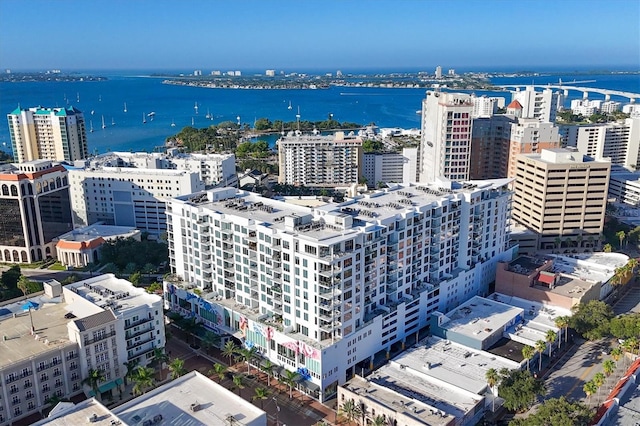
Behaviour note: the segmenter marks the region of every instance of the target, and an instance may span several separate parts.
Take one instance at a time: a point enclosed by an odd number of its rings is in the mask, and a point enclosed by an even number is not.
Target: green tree
[[[264,400],[268,399],[270,395],[270,391],[266,388],[262,387],[256,387],[254,391],[254,395],[252,396],[252,400],[259,400],[260,402],[260,408],[263,409],[263,406]]]
[[[537,340],[535,344],[535,349],[537,353],[538,351],[539,361],[539,366],[538,371],[541,371],[542,355],[542,354],[546,348],[546,342],[543,340]]]
[[[245,388],[244,383],[243,376],[239,374],[235,374],[233,378],[233,384],[234,388],[238,390],[238,394],[240,397],[241,393],[241,390]]]
[[[609,253],[613,251],[613,248],[611,244],[608,243],[603,246],[603,250],[605,253]]]
[[[179,358],[174,358],[171,362],[168,367],[171,374],[171,379],[175,379],[185,374],[186,370],[184,366],[184,360]]]
[[[615,363],[617,364],[620,359],[624,354],[624,353],[623,349],[619,346],[616,346],[611,352],[611,356]]]
[[[552,398],[545,401],[539,405],[534,413],[523,419],[517,419],[510,422],[508,426],[572,426],[589,425],[594,413],[586,405],[579,402],[573,402],[569,401],[564,397],[559,398]]]
[[[365,140],[362,144],[362,148],[363,152],[368,153],[375,152],[379,152],[384,150],[384,144],[382,141],[374,140]]]
[[[208,374],[211,376],[217,376],[220,383],[225,379],[227,371],[227,367],[223,365],[218,363],[214,363],[213,368],[209,370]]]
[[[128,281],[132,284],[137,287],[141,284],[142,276],[141,272],[139,271],[135,271],[129,275]]]
[[[258,355],[256,347],[247,348],[242,346],[237,352],[239,357],[242,362],[246,362],[248,367],[247,373],[251,373],[251,363],[257,359]]]
[[[373,418],[370,425],[373,426],[386,426],[387,424],[387,419],[382,415],[377,415],[377,416]]]
[[[624,230],[621,230],[615,233],[616,236],[619,240],[620,244],[620,248],[622,248],[625,237],[626,239],[626,234]]]
[[[153,369],[159,373],[161,373],[163,364],[169,361],[169,358],[165,351],[164,347],[153,348],[152,356],[152,360],[150,365]]]
[[[356,421],[360,417],[361,413],[360,407],[351,399],[350,399],[343,402],[340,406],[338,410],[338,415],[345,418],[349,423]]]
[[[535,352],[535,350],[532,346],[526,345],[522,347],[522,354],[523,358],[527,360],[527,371],[529,371],[529,362],[533,356]]]
[[[299,373],[288,370],[285,370],[285,372],[284,376],[280,378],[280,381],[289,387],[289,398],[292,399],[292,393],[293,385],[294,387],[300,377]]]
[[[487,370],[485,374],[485,378],[490,389],[492,394],[492,411],[495,411],[495,398],[493,395],[494,391],[494,387],[498,384],[500,377],[497,370],[495,368],[491,368]]]
[[[550,329],[546,331],[545,338],[547,344],[548,342],[549,353],[549,357],[551,357],[551,352],[553,344],[557,338],[557,333]]]
[[[640,313],[631,313],[629,314],[625,314],[615,317],[610,320],[610,332],[615,338],[625,339],[636,336],[640,336]]]
[[[99,389],[99,384],[105,380],[104,373],[100,370],[94,369],[90,369],[86,378],[82,380],[82,384],[88,385],[92,390],[97,400],[100,401],[101,399],[101,395]]]
[[[505,408],[518,412],[528,409],[535,401],[538,396],[544,395],[545,389],[544,383],[535,379],[530,372],[521,370],[512,370],[506,372],[502,376],[499,387],[499,396],[505,400],[504,404]]]
[[[229,359],[229,364],[231,365],[233,360],[237,357],[239,347],[231,340],[228,340],[225,344],[222,350],[222,355],[227,358]]]
[[[599,372],[595,374],[593,378],[593,382],[597,388],[597,396],[599,402],[599,390],[604,384],[606,380],[606,376],[601,372]]]
[[[270,386],[270,379],[273,374],[273,369],[275,365],[268,359],[266,359],[260,364],[260,368],[267,376],[267,384],[269,388]]]
[[[136,369],[132,379],[134,383],[133,391],[134,395],[140,395],[145,393],[147,389],[153,387],[155,380],[155,373],[153,369],[148,367],[138,366]]]
[[[608,359],[603,362],[603,371],[607,379],[612,375],[615,370],[616,366],[616,364],[612,359]]]
[[[590,397],[598,391],[598,387],[596,385],[593,380],[586,382],[583,386],[583,390],[585,393],[587,397],[587,403],[588,405],[590,401]]]
[[[573,314],[570,319],[570,326],[588,340],[596,340],[608,335],[610,328],[610,321],[613,316],[613,311],[611,307],[604,302],[595,300],[575,305],[572,309]]]
[[[163,287],[161,283],[155,282],[154,282],[146,288],[147,293],[151,294],[155,294],[159,292],[162,293]]]
[[[558,343],[558,348],[562,347],[561,346],[562,338],[562,333],[564,329],[565,339],[565,343],[567,339],[567,332],[566,328],[568,327],[569,323],[569,317],[567,316],[559,316],[554,319],[555,326],[558,327],[560,334],[559,332]]]
[[[22,276],[20,267],[21,266],[17,265],[12,266],[1,274],[1,280],[3,287],[9,290],[15,290],[18,288],[17,285],[20,278]]]
[[[220,335],[217,334],[207,330],[204,335],[201,339],[201,343],[203,347],[207,352],[212,348],[216,347],[216,348],[220,345],[221,339]]]
[[[31,283],[27,276],[21,275],[19,279],[18,278],[17,286],[22,292],[25,299],[29,293],[29,291],[31,284]]]
[[[134,376],[135,372],[136,369],[139,363],[139,359],[138,358],[134,359],[134,360],[123,363],[127,370],[124,378],[125,382],[125,384],[128,384],[128,381]]]

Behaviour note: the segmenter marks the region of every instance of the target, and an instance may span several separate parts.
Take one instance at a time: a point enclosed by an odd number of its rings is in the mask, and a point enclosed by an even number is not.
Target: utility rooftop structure
[[[329,397],[357,363],[371,359],[376,352],[389,351],[391,345],[427,326],[428,315],[438,309],[447,311],[477,294],[486,294],[498,259],[512,259],[506,232],[510,193],[505,180],[456,183],[443,180],[431,184],[399,185],[336,203],[306,207],[230,188],[201,192],[172,199],[169,210],[168,235],[172,275],[165,283],[166,307],[186,315],[194,315],[213,330],[234,335],[258,347],[264,356],[306,376],[305,385],[310,393],[323,399]]]

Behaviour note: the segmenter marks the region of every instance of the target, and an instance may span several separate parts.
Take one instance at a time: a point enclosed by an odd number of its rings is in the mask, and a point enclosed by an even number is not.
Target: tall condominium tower
[[[17,164],[4,165],[0,169],[0,262],[13,263],[31,263],[55,256],[56,252],[54,238],[73,229],[68,174],[63,166],[44,160],[38,160]]]
[[[337,131],[335,135],[328,136],[300,134],[299,132],[292,132],[278,140],[279,160],[279,183],[294,185],[315,186],[333,186],[358,183],[362,172],[362,141],[360,137],[348,135]]]
[[[534,118],[544,122],[555,122],[557,111],[562,108],[564,98],[563,93],[555,92],[551,89],[545,89],[541,92],[536,92],[534,86],[527,86],[523,92],[519,90],[513,93],[512,100],[517,100],[522,107],[521,118]]]
[[[286,369],[298,372],[302,379],[301,386],[310,394],[324,401],[334,396],[337,387],[363,368],[369,368],[375,354],[388,356],[392,343],[402,344],[408,335],[414,335],[427,326],[430,314],[436,310],[447,311],[475,295],[488,293],[488,284],[494,280],[496,261],[511,257],[507,232],[511,192],[507,189],[508,179],[503,180],[459,183],[444,181],[419,186],[404,184],[356,197],[339,204],[301,206],[297,197],[294,203],[266,198],[232,188],[222,188],[174,198],[168,207],[168,237],[172,274],[164,283],[166,307],[187,316],[194,316],[206,327],[218,333],[238,337],[249,347],[256,347],[261,355]]]
[[[603,161],[594,161],[578,152],[566,149],[549,149],[537,154],[521,154],[517,156],[512,212],[513,220],[538,233],[538,249],[549,250],[580,249],[597,245],[603,229],[611,163]]]
[[[74,107],[64,108],[52,108],[34,107],[29,109],[17,108],[7,115],[14,159],[18,162],[37,160],[72,161],[88,157],[85,123],[83,113]]]
[[[471,144],[473,102],[470,95],[458,93],[445,93],[429,91],[422,104],[422,130],[419,159],[419,182],[432,182],[441,177],[461,181],[469,179],[469,171]]]

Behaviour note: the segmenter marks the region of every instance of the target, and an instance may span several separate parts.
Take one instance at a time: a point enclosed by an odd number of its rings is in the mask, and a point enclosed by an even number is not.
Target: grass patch
[[[56,262],[47,268],[50,270],[61,271],[66,271],[67,269],[66,267],[59,262]]]

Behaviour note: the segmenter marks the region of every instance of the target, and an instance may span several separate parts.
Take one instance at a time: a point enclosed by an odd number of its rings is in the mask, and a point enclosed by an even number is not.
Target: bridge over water
[[[629,99],[630,103],[634,103],[636,99],[640,98],[640,93],[637,93],[621,91],[605,89],[565,85],[561,83],[555,85],[549,84],[544,85],[526,84],[500,85],[499,87],[506,89],[512,88],[517,89],[529,87],[540,88],[546,88],[563,90],[565,97],[567,96],[569,91],[576,91],[583,92],[583,98],[587,99],[589,93],[596,93],[604,95],[607,102],[611,96],[617,96],[627,98]],[[573,82],[576,83],[584,83],[582,82]],[[593,80],[588,82],[594,82]]]

